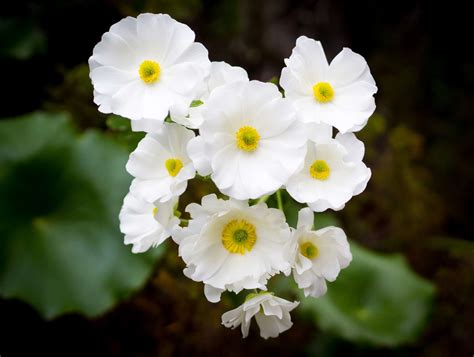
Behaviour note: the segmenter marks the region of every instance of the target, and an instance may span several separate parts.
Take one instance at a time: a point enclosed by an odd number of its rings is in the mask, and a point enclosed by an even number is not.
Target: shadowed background
[[[51,355],[86,355],[141,356],[198,354],[253,355],[271,353],[287,355],[337,355],[348,352],[353,355],[426,356],[469,355],[473,353],[474,305],[470,303],[474,292],[473,229],[469,206],[473,198],[474,167],[471,156],[474,152],[473,114],[474,62],[469,51],[469,14],[455,2],[436,5],[431,2],[329,1],[198,0],[116,1],[26,1],[4,4],[0,17],[0,61],[3,91],[0,118],[11,118],[40,110],[50,113],[68,112],[79,132],[94,127],[129,150],[139,138],[120,131],[109,117],[99,113],[92,100],[92,89],[88,75],[87,60],[100,37],[111,25],[127,15],[135,16],[142,12],[167,13],[194,29],[198,40],[208,48],[211,59],[245,67],[252,79],[268,81],[279,74],[299,35],[304,35],[322,41],[329,61],[345,46],[366,57],[379,89],[376,112],[365,129],[357,134],[366,144],[366,162],[374,173],[366,191],[349,202],[344,210],[331,215],[353,241],[379,252],[404,254],[413,271],[435,284],[436,297],[421,331],[409,342],[390,344],[359,341],[319,328],[304,316],[296,317],[293,328],[276,339],[263,341],[253,329],[249,338],[242,341],[239,332],[220,327],[220,315],[232,306],[232,299],[213,305],[204,299],[201,286],[185,278],[174,245],[171,241],[141,289],[135,287],[134,292],[99,316],[90,318],[71,313],[48,321],[27,304],[17,299],[0,299],[0,355],[5,356],[25,355],[29,352]],[[21,197],[11,194],[11,189],[2,189],[0,200],[10,203],[16,200],[34,201],[40,183],[32,177],[24,186],[30,186],[28,195]],[[201,195],[199,183],[192,183],[184,201],[197,200]],[[86,279],[78,283],[77,291],[89,283]],[[0,258],[6,261],[8,252],[0,251]],[[44,288],[40,279],[36,289]],[[126,272],[128,262],[121,268]]]

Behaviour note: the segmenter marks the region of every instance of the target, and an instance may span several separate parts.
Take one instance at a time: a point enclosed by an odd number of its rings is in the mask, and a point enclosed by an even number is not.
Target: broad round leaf
[[[123,237],[119,231],[118,213],[124,196],[128,189],[130,178],[126,173],[125,166],[128,155],[125,149],[99,132],[90,131],[82,135],[78,135],[65,115],[36,113],[25,117],[0,121],[0,294],[7,298],[18,298],[32,304],[46,319],[68,312],[79,312],[91,317],[100,314],[143,285],[162,249],[156,249],[148,254],[134,255],[123,243]]]
[[[433,285],[412,272],[403,257],[398,255],[389,256],[375,253],[363,248],[352,242],[351,247],[353,255],[353,260],[349,267],[343,270],[337,280],[333,283],[329,283],[327,294],[320,299],[301,297],[301,312],[306,316],[310,316],[322,330],[329,331],[349,340],[388,346],[401,345],[415,340],[422,331],[425,325],[431,309],[434,293]]]

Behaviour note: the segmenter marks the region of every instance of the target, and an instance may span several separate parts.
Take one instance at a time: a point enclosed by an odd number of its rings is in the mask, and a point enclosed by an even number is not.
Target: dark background
[[[72,0],[67,1],[10,1],[2,3],[0,22],[0,61],[2,93],[0,118],[12,117],[39,109],[71,111],[80,128],[97,127],[105,129],[104,119],[92,102],[92,93],[86,64],[94,46],[113,23],[128,15],[135,16],[141,12],[164,12],[189,25],[209,51],[211,60],[222,60],[246,68],[251,78],[266,81],[279,74],[299,34],[321,40],[330,61],[343,47],[349,47],[366,58],[379,88],[376,114],[367,128],[359,135],[367,144],[366,162],[373,170],[373,178],[364,194],[351,202],[338,214],[349,236],[369,247],[382,252],[402,252],[416,272],[435,283],[437,288],[436,304],[426,330],[414,344],[391,349],[350,343],[328,334],[316,332],[302,320],[280,338],[265,342],[254,333],[246,340],[241,340],[238,333],[216,324],[225,308],[191,296],[201,293],[201,286],[181,277],[181,264],[173,254],[158,264],[145,289],[103,316],[92,320],[72,314],[46,323],[30,306],[18,301],[0,300],[0,351],[2,356],[25,355],[98,355],[137,356],[204,354],[249,355],[265,354],[304,355],[318,352],[322,355],[364,355],[413,356],[471,356],[474,350],[474,275],[472,210],[474,167],[472,157],[474,153],[473,107],[474,63],[472,56],[472,15],[460,2],[400,1],[316,1],[211,0],[104,1]],[[16,49],[15,44],[26,36],[30,41],[29,47]]]

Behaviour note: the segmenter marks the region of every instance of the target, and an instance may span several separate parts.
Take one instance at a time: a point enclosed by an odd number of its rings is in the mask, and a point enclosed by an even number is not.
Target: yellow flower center
[[[247,221],[242,219],[243,220],[233,220],[226,224],[222,232],[221,237],[222,243],[225,248],[231,253],[244,255],[246,251],[250,252],[255,244],[257,239],[256,230],[255,226]]]
[[[183,166],[183,164],[181,160],[174,158],[170,158],[165,162],[165,166],[170,176],[174,177],[179,174],[179,173]]]
[[[157,214],[158,210],[157,206],[156,208],[155,206],[152,211],[153,216],[155,216]]]
[[[315,179],[321,180],[325,180],[329,177],[330,173],[330,168],[326,162],[327,161],[321,160],[317,160],[310,166],[309,171],[311,176]]]
[[[317,257],[319,252],[318,249],[313,243],[309,242],[306,242],[300,245],[300,253],[304,256],[309,259],[313,259]]]
[[[243,126],[237,131],[236,136],[236,144],[238,148],[244,151],[250,152],[254,151],[257,147],[260,137],[256,129],[250,126]]]
[[[313,86],[313,94],[315,98],[315,100],[321,103],[326,103],[331,101],[334,97],[334,91],[330,83],[326,82],[319,82]]]
[[[146,83],[149,84],[154,82],[158,80],[160,75],[161,71],[160,65],[156,62],[151,60],[146,60],[141,63],[141,64],[138,71],[141,79]]]

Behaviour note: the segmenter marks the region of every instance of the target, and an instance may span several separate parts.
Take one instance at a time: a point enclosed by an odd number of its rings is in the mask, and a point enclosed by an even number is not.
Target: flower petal
[[[335,87],[342,87],[350,84],[362,79],[375,87],[375,82],[370,74],[367,63],[363,57],[348,48],[343,48],[343,50],[334,58],[329,67],[328,77],[331,84]]]

